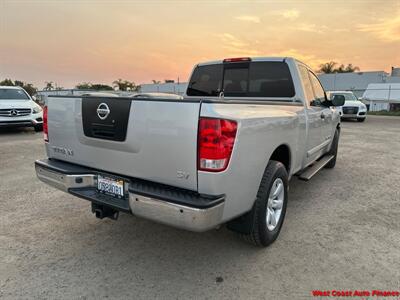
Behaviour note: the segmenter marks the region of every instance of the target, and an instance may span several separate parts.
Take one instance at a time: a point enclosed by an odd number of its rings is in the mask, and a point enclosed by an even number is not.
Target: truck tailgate
[[[48,157],[98,169],[107,172],[148,180],[197,191],[197,132],[200,103],[196,101],[151,100],[123,98],[65,97],[48,97],[48,128],[49,142],[46,148]]]

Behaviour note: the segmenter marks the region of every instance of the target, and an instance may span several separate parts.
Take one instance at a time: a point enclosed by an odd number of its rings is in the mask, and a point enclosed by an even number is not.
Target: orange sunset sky
[[[172,79],[186,81],[194,64],[200,61],[239,56],[294,56],[316,69],[320,64],[331,60],[346,64],[351,63],[360,67],[361,71],[376,70],[390,71],[391,66],[400,66],[400,1],[193,1],[170,1],[52,0],[0,0],[0,79],[9,78],[32,82],[41,89],[46,81],[52,81],[68,89],[80,82],[109,83],[119,78],[130,80],[138,84],[157,80]]]

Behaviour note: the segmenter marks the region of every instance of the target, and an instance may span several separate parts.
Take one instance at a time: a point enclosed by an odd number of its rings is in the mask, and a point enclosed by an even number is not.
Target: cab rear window
[[[240,62],[238,63],[229,63],[200,66],[196,67],[188,86],[187,95],[192,96],[218,96],[222,91],[226,97],[277,97],[282,98],[293,97],[295,93],[293,82],[288,66],[285,62]]]

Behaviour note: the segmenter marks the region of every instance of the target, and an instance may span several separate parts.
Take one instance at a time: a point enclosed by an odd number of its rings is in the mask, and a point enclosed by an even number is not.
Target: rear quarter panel
[[[231,159],[228,167],[224,172],[214,173],[198,171],[198,192],[208,194],[226,194],[226,202],[222,221],[227,221],[250,210],[255,200],[262,176],[273,151],[280,145],[287,145],[290,150],[291,162],[290,175],[300,170],[305,147],[306,136],[306,121],[303,104],[284,105],[203,103],[201,109],[201,116],[230,119],[238,121],[238,130]]]

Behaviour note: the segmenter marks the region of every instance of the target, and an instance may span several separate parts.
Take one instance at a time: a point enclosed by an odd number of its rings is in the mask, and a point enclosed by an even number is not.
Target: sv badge
[[[178,169],[177,174],[177,178],[183,179],[187,179],[189,178],[189,174],[183,171],[179,171]]]

